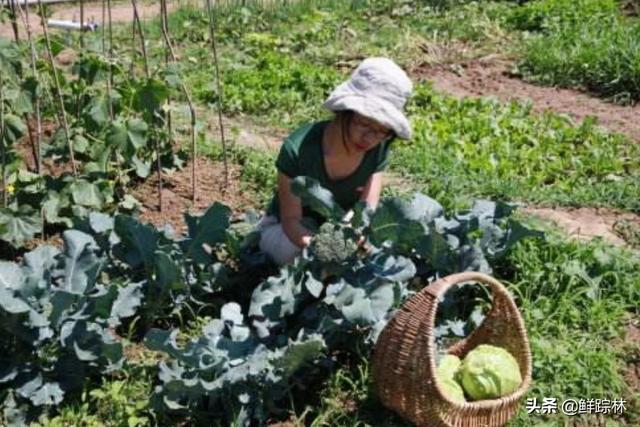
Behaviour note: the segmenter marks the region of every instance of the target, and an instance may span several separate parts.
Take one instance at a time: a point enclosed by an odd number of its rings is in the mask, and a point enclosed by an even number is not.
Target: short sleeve
[[[276,166],[279,171],[291,178],[293,178],[299,175],[299,164],[298,153],[294,145],[288,137],[283,143],[276,161]]]
[[[392,141],[388,141],[380,144],[377,157],[377,161],[376,165],[375,172],[379,172],[383,171],[388,167],[389,163],[389,149]]]

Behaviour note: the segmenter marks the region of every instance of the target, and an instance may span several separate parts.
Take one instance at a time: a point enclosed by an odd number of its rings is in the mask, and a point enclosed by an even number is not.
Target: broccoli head
[[[345,261],[353,255],[357,251],[358,247],[352,236],[350,236],[347,229],[337,224],[327,222],[320,226],[319,230],[312,240],[310,246],[310,250],[317,260],[323,263],[339,264]]]

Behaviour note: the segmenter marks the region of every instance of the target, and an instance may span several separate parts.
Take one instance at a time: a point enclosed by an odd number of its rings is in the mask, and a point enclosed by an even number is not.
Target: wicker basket
[[[486,427],[503,426],[515,413],[521,400],[531,383],[531,356],[528,339],[521,315],[508,291],[496,280],[482,273],[466,272],[445,277],[426,287],[407,301],[398,311],[382,332],[374,349],[372,364],[372,373],[376,391],[383,404],[419,426],[440,427]],[[450,348],[448,352],[462,358],[478,344],[493,344],[507,349],[517,359],[524,382],[515,392],[503,398],[463,403],[457,403],[446,398],[435,380],[434,339],[434,328],[438,300],[452,285],[472,281],[488,285],[493,294],[492,307],[480,326],[467,337]]]

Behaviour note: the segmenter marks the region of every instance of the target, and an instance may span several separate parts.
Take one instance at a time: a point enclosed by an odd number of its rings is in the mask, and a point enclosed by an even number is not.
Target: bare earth
[[[198,191],[195,206],[192,202],[191,182],[192,172],[191,161],[181,170],[163,176],[163,211],[159,212],[159,201],[157,189],[157,175],[153,174],[133,190],[132,194],[139,200],[142,205],[140,218],[145,222],[150,222],[159,228],[169,223],[178,234],[187,230],[184,221],[184,213],[201,214],[214,202],[219,202],[231,207],[233,215],[238,215],[250,209],[259,209],[255,204],[251,192],[244,188],[239,177],[240,169],[237,165],[229,164],[229,183],[225,186],[224,169],[222,162],[217,162],[201,157],[197,160],[196,177],[198,184]]]
[[[625,333],[625,343],[628,343],[627,355],[628,363],[624,375],[627,383],[631,388],[634,393],[640,393],[640,317],[635,316],[631,318],[628,322]]]
[[[625,241],[613,232],[614,225],[617,221],[626,220],[634,222],[640,228],[640,218],[636,215],[610,209],[596,208],[588,208],[584,207],[575,209],[565,208],[547,208],[527,207],[522,209],[525,213],[530,214],[554,223],[566,232],[569,236],[585,240],[589,240],[595,237],[601,237],[606,241],[615,245],[624,245]]]
[[[502,101],[517,100],[531,100],[535,112],[547,110],[568,114],[577,123],[589,116],[596,116],[599,124],[610,130],[625,134],[635,141],[640,142],[640,104],[633,107],[615,105],[575,90],[536,86],[510,76],[512,62],[498,55],[490,55],[483,58],[471,60],[456,64],[422,66],[413,71],[414,76],[432,81],[435,89],[460,97],[473,97],[494,96]]]
[[[50,19],[67,20],[80,22],[80,9],[79,4],[73,3],[71,4],[59,4],[52,7],[53,13]],[[117,23],[133,22],[133,9],[130,2],[112,2],[112,22]],[[102,26],[102,6],[101,2],[89,2],[85,4],[85,21],[98,23],[100,29]],[[149,19],[159,14],[160,10],[159,1],[154,4],[138,1],[138,10],[142,20]],[[37,7],[32,5],[29,10],[29,21],[33,34],[41,34],[42,30],[40,18],[36,15]],[[0,37],[4,37],[13,38],[14,36],[10,22],[6,22],[0,25]],[[167,4],[169,10],[173,10],[177,6],[177,2],[168,0]],[[25,37],[26,31],[20,20],[19,29],[21,37]],[[53,28],[52,31],[62,31]]]

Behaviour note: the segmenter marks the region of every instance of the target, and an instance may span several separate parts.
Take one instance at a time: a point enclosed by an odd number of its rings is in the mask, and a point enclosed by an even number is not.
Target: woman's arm
[[[278,173],[278,193],[280,218],[283,230],[291,242],[301,248],[308,246],[311,240],[312,233],[305,228],[300,223],[302,216],[302,205],[298,197],[291,193],[290,188],[291,179],[282,173]]]
[[[380,197],[382,189],[383,184],[382,182],[383,172],[377,172],[372,174],[364,187],[359,200],[366,202],[370,207],[374,209],[377,207]]]

